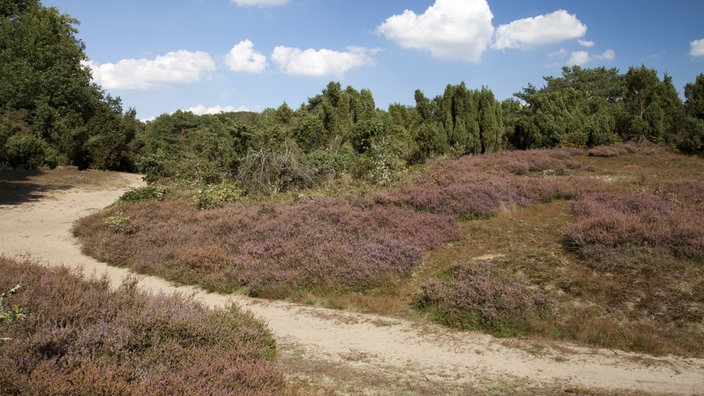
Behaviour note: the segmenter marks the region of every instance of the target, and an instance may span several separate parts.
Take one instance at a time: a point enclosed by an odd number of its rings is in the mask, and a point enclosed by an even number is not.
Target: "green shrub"
[[[235,202],[242,198],[245,193],[245,191],[239,188],[236,184],[228,183],[224,183],[220,184],[210,184],[198,190],[194,198],[200,210],[219,208],[229,203]]]
[[[27,312],[23,311],[22,309],[15,305],[12,309],[5,311],[3,304],[5,298],[9,297],[15,294],[20,290],[22,286],[18,283],[16,286],[4,293],[0,294],[0,322],[4,321],[11,322],[24,319],[27,315]]]
[[[8,162],[15,168],[37,169],[46,167],[53,168],[57,166],[58,162],[58,153],[52,148],[42,139],[30,133],[18,133],[8,138],[5,145],[7,158]]]
[[[151,200],[162,201],[168,194],[168,189],[161,187],[147,186],[149,187],[144,187],[132,189],[126,192],[119,198],[118,203],[133,203],[145,200]]]

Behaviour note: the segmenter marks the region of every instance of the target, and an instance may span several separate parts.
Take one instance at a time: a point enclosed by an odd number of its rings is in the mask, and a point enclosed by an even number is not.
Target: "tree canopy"
[[[127,146],[137,127],[134,110],[123,114],[119,98],[111,98],[92,82],[90,70],[85,64],[84,44],[76,38],[78,21],[54,8],[45,7],[37,0],[10,1],[2,0],[0,6],[0,143],[4,149],[0,154],[0,162],[6,162],[15,167],[29,167],[54,166],[59,163],[104,169],[129,169],[126,158]]]

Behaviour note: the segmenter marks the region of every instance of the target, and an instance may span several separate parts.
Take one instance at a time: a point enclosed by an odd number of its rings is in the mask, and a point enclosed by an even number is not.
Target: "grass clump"
[[[28,312],[23,321],[0,321],[0,333],[5,339],[0,342],[0,393],[53,395],[66,394],[207,394],[215,395],[272,394],[281,392],[285,386],[282,372],[274,365],[275,343],[263,324],[232,306],[224,310],[209,310],[189,297],[179,296],[151,295],[137,289],[135,278],[126,280],[118,290],[110,290],[107,278],[83,280],[78,272],[63,267],[50,269],[28,261],[17,261],[0,256],[0,291],[18,281],[23,287],[8,300]]]
[[[517,280],[511,278],[506,272],[495,266],[489,261],[472,261],[454,265],[434,279],[428,281],[421,285],[420,291],[415,297],[413,303],[416,309],[429,314],[435,321],[453,327],[472,330],[477,329],[483,330],[499,336],[514,336],[524,334],[539,327],[541,321],[549,315],[551,310],[549,302],[542,293]]]

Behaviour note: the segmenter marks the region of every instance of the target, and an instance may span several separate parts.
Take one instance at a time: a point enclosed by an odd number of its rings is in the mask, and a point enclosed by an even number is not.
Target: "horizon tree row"
[[[307,186],[345,173],[381,184],[391,183],[404,169],[434,157],[489,153],[506,149],[526,149],[564,146],[583,147],[642,140],[669,145],[685,153],[704,154],[704,73],[685,86],[685,103],[680,98],[670,76],[641,65],[622,74],[616,68],[563,67],[561,77],[544,77],[545,86],[538,88],[530,84],[512,98],[498,102],[490,88],[469,89],[465,83],[448,84],[441,95],[430,97],[416,89],[414,106],[393,103],[385,110],[377,108],[371,89],[358,89],[333,82],[295,109],[286,104],[257,113],[240,112],[198,116],[182,111],[162,115],[147,123],[137,120],[135,109],[123,110],[120,98],[113,98],[92,82],[83,43],[76,38],[78,21],[36,0],[0,3],[0,168],[49,168],[58,165],[144,172],[151,181],[166,178],[208,183],[234,179],[251,190],[280,191],[296,186]]]

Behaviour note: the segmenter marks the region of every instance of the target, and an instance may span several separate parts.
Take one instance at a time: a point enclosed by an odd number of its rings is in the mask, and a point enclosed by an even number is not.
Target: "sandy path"
[[[386,372],[389,376],[409,374],[431,381],[477,384],[499,381],[526,381],[530,383],[576,387],[638,390],[657,393],[704,394],[704,359],[687,359],[671,357],[655,357],[562,344],[542,343],[536,353],[536,342],[522,341],[501,341],[476,332],[454,332],[434,325],[421,325],[405,320],[330,310],[307,306],[207,293],[191,287],[176,287],[159,278],[142,277],[141,286],[152,291],[195,293],[196,298],[213,307],[218,307],[234,301],[268,323],[284,353],[295,353],[306,358],[345,365],[357,371]],[[51,264],[63,263],[83,267],[86,273],[107,274],[116,286],[128,274],[128,270],[110,267],[83,255],[69,229],[75,220],[112,203],[127,188],[142,183],[135,175],[116,174],[124,187],[98,191],[75,189],[48,193],[39,200],[18,205],[0,205],[0,253],[12,256],[28,255]]]

